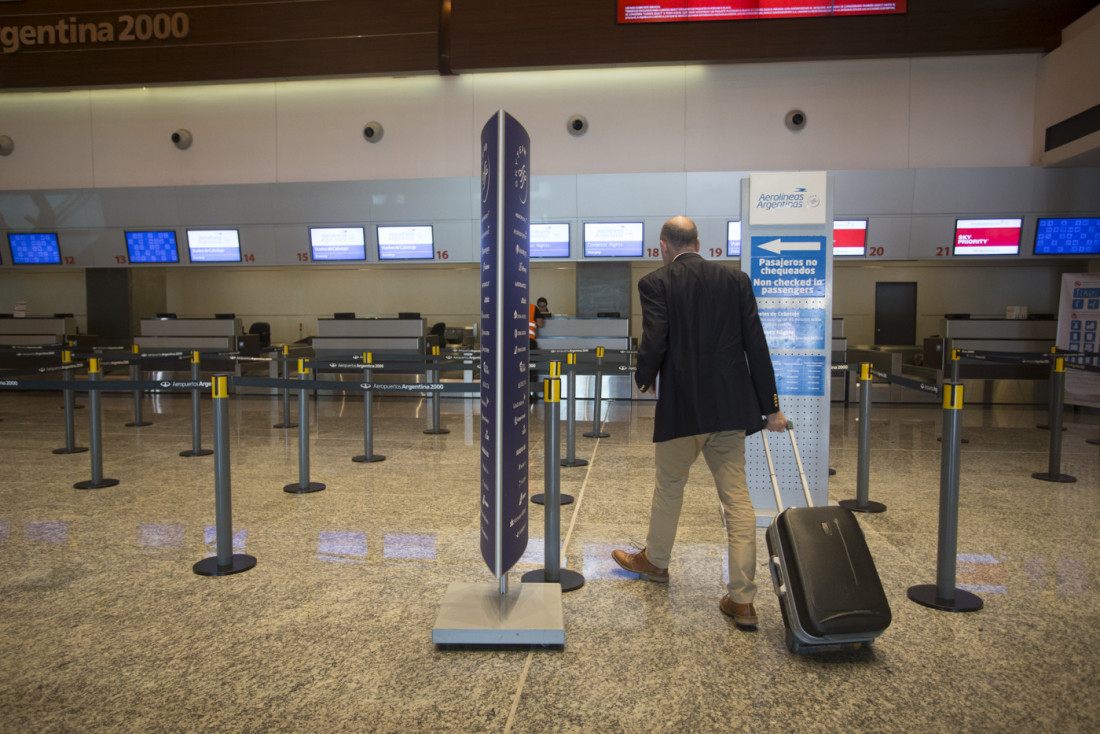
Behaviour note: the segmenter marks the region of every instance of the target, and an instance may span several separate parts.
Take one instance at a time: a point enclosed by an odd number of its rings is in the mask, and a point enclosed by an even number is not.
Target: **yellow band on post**
[[[440,353],[440,347],[438,346],[432,346],[432,350],[431,354],[434,356],[438,356]]]
[[[961,410],[963,407],[963,385],[946,384],[945,388],[943,405],[944,409],[953,410]]]
[[[298,372],[301,374],[309,374],[309,368],[306,364],[306,360],[303,358],[299,358],[298,363]]]
[[[561,365],[560,361],[551,361],[549,364],[549,376],[552,378],[559,378],[561,373]]]
[[[861,381],[872,381],[872,376],[870,372],[871,363],[861,363],[860,378]]]
[[[369,364],[373,363],[373,356],[372,352],[367,352],[363,354],[364,363]]]
[[[90,358],[88,365],[88,373],[100,373],[100,358]]]
[[[138,354],[140,350],[139,351],[139,347],[137,344],[133,344],[131,348],[132,354]]]
[[[961,356],[961,349],[951,349],[951,357],[952,361],[956,361],[960,360]]]
[[[560,403],[561,384],[560,379],[555,378],[544,380],[544,401],[550,403]]]
[[[228,377],[224,375],[216,375],[213,380],[212,385],[212,397],[216,399],[228,397]]]
[[[283,345],[283,355],[285,356],[289,354],[289,345],[284,344],[286,345]]]
[[[199,351],[195,350],[196,351],[192,351],[192,356],[191,363],[196,364],[200,363],[200,355]]]
[[[601,346],[596,348],[596,356],[599,358],[603,358],[605,354],[605,348]]]
[[[567,353],[567,363],[571,365],[577,364],[577,355],[574,353]]]
[[[1054,370],[1057,373],[1065,372],[1065,359],[1062,357],[1057,357],[1055,361]]]
[[[72,352],[68,350],[62,350],[62,363],[68,363],[72,362]]]

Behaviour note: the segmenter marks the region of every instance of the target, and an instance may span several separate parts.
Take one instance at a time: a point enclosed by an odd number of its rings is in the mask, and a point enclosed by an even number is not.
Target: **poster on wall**
[[[1100,353],[1098,342],[1100,329],[1100,274],[1068,274],[1063,274],[1060,300],[1057,339],[1056,344],[1059,349],[1099,357]],[[1065,400],[1067,404],[1091,407],[1100,407],[1100,375],[1080,370],[1068,369],[1066,375],[1066,391]],[[1094,359],[1087,362],[1094,365],[1098,362]]]

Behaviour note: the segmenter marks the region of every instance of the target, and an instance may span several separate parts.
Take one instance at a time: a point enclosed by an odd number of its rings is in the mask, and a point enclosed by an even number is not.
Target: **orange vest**
[[[537,339],[537,327],[536,318],[537,306],[534,304],[529,304],[529,339]]]

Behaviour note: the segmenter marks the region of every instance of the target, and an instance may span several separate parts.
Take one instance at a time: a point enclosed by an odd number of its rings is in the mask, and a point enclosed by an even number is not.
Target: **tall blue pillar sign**
[[[529,283],[530,138],[520,123],[501,109],[484,126],[481,137],[481,341],[480,542],[483,560],[498,579],[515,564],[527,548],[528,520]]]

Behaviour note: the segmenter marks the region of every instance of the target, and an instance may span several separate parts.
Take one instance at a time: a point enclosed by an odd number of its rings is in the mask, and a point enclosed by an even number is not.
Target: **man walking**
[[[660,377],[654,428],[656,476],[646,548],[635,554],[615,549],[611,556],[623,568],[652,581],[665,583],[689,469],[701,451],[714,478],[727,527],[730,580],[719,606],[740,628],[753,629],[758,624],[755,610],[756,522],[745,479],[744,437],[763,428],[778,432],[785,430],[786,419],[780,411],[774,373],[749,278],[743,272],[701,258],[696,225],[689,219],[680,215],[663,224],[659,243],[665,266],[643,277],[638,286],[643,316],[643,331],[635,379],[641,392],[649,391]]]

